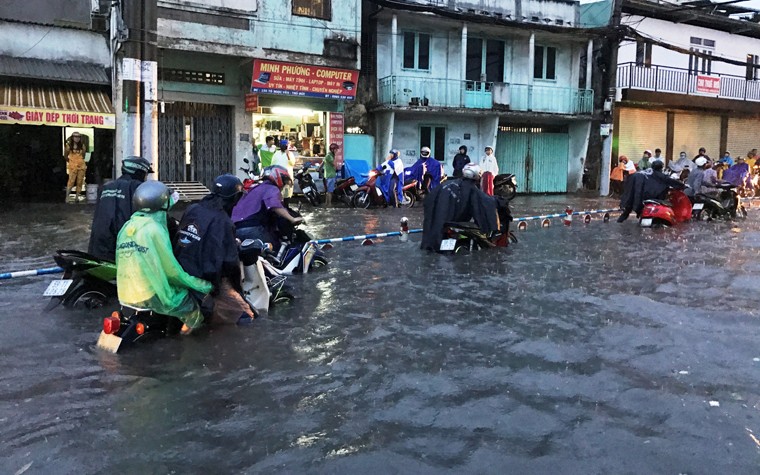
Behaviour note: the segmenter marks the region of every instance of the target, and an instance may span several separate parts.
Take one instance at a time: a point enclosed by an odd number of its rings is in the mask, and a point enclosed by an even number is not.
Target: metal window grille
[[[160,69],[160,79],[165,81],[208,84],[221,85],[225,85],[225,76],[223,73],[219,73],[204,71],[197,71],[177,69]]]

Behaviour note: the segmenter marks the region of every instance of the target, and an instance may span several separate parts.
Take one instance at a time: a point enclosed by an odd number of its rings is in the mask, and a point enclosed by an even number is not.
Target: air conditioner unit
[[[507,83],[501,82],[494,82],[492,88],[492,94],[493,104],[500,105],[509,106],[510,101],[509,86]]]

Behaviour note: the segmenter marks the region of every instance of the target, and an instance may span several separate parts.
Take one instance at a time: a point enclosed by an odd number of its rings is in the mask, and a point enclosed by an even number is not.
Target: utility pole
[[[142,31],[141,54],[142,58],[141,71],[142,92],[141,131],[141,155],[152,162],[154,170],[158,176],[158,121],[157,94],[158,72],[157,61],[158,57],[157,34],[157,0],[142,0]]]
[[[608,134],[604,138],[602,144],[602,160],[600,174],[600,195],[605,196],[609,194],[609,186],[611,166],[612,150],[614,106],[616,94],[616,84],[617,62],[620,39],[619,35],[622,12],[623,0],[613,0],[613,9],[609,28],[610,32],[606,39],[609,50],[609,56],[608,77],[609,79],[607,91],[608,96],[605,100],[603,110],[604,117],[603,124],[607,129]]]
[[[142,15],[141,0],[125,0],[122,4],[122,13],[127,30],[127,39],[123,46],[124,53],[121,63],[117,65],[121,70],[122,92],[121,110],[124,118],[122,125],[122,159],[135,155],[141,155],[141,125],[140,120],[141,98],[141,58],[142,52],[141,45],[143,41],[142,34]]]

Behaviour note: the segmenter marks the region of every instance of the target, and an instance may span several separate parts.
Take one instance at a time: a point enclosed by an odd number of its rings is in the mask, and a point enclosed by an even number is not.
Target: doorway
[[[431,147],[431,155],[440,161],[444,161],[446,157],[446,127],[438,125],[420,125],[420,142],[418,150],[425,146]]]

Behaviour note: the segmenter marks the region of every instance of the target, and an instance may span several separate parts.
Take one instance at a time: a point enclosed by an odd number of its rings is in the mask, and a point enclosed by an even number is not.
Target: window
[[[430,35],[423,33],[405,32],[403,44],[403,69],[409,69],[430,70]]]
[[[636,41],[636,65],[639,66],[651,67],[652,59],[652,44],[648,42],[642,41]]]
[[[495,40],[487,40],[476,38],[468,38],[467,43],[466,76],[466,80],[473,81],[503,82],[504,78],[504,58],[505,46],[503,41]]]
[[[331,20],[331,0],[292,0],[292,15],[303,16],[327,20]]]
[[[160,79],[164,81],[211,84],[220,85],[225,85],[225,75],[222,73],[176,69],[168,69],[160,68],[159,73]]]
[[[760,68],[760,56],[752,54],[747,54],[746,79],[747,81],[760,79],[760,70],[757,68]]]
[[[534,79],[556,80],[556,59],[557,49],[554,47],[542,46],[536,45],[534,52]]]
[[[446,154],[446,142],[445,138],[446,134],[446,128],[441,126],[420,126],[420,147],[427,146],[431,148],[431,155],[441,161],[445,160]]]

